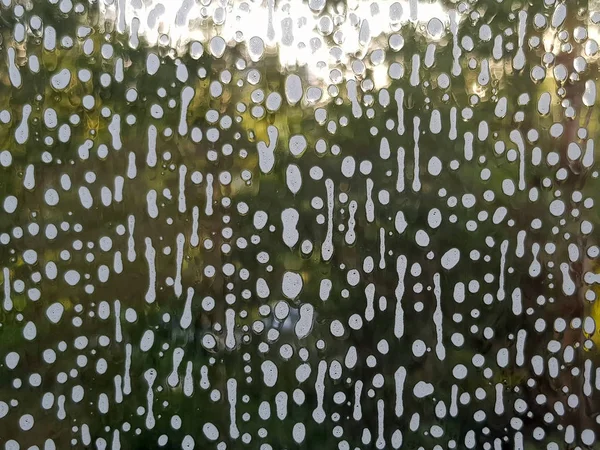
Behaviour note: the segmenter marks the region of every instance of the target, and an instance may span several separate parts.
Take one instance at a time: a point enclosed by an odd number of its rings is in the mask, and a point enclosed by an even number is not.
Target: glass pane
[[[596,0],[279,1],[271,0],[0,0],[0,446],[5,449],[348,449],[599,449],[600,335],[595,325],[600,316],[599,211],[595,204],[600,191],[595,154],[600,118],[595,106],[599,65],[600,3]]]

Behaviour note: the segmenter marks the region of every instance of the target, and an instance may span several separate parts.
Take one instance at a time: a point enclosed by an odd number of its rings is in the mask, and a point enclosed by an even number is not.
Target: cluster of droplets
[[[138,32],[151,30],[166,9],[155,5],[140,29],[141,2],[103,2],[97,16],[89,6],[65,0],[49,2],[64,18],[45,17],[33,6],[4,1],[0,6],[15,26],[1,31],[6,68],[0,104],[0,163],[4,178],[0,232],[3,297],[1,375],[9,381],[0,393],[0,427],[7,449],[76,446],[119,449],[144,438],[159,446],[235,448],[239,442],[264,449],[278,447],[276,441],[350,449],[360,445],[377,447],[523,448],[531,442],[556,450],[565,444],[593,446],[598,423],[592,404],[600,387],[595,310],[598,248],[593,241],[596,182],[594,138],[598,12],[578,11],[575,28],[567,28],[569,6],[547,0],[537,12],[521,10],[497,15],[490,23],[480,9],[462,2],[451,9],[419,1],[362,4],[347,10],[311,0],[305,13],[315,22],[306,33],[291,4],[275,7],[272,1],[258,15],[267,27],[228,35],[227,21],[242,11],[253,17],[249,4],[200,6],[199,16],[221,27],[216,34],[189,38],[183,53],[170,48],[158,34],[156,47],[147,48]],[[279,41],[279,64],[286,47],[311,50],[306,64],[289,71],[275,69],[271,42]],[[194,6],[185,1],[175,18],[179,29],[190,29]],[[113,14],[116,33],[106,24],[92,27]]]

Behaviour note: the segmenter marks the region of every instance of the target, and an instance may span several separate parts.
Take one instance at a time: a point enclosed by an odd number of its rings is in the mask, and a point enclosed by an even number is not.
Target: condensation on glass
[[[600,1],[588,0],[231,1],[219,0],[0,0],[0,445],[4,449],[340,449],[594,449],[600,429],[600,299],[598,175],[595,153],[600,121],[596,103],[600,31]]]

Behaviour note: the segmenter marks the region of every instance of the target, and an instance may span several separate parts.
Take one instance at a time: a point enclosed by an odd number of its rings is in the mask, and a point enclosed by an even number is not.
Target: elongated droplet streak
[[[515,433],[513,446],[514,450],[524,450],[523,435],[523,433],[519,431]]]
[[[146,197],[148,214],[150,218],[155,219],[158,217],[159,213],[158,207],[156,202],[157,200],[157,194],[156,190],[152,189],[150,189],[147,193]]]
[[[576,287],[570,275],[570,268],[569,264],[565,263],[561,263],[560,268],[562,275],[563,275],[562,290],[565,295],[570,296],[574,294],[576,290]]]
[[[410,85],[414,87],[419,85],[420,83],[420,79],[419,74],[421,62],[420,56],[418,53],[414,54],[413,53],[412,59],[411,70],[411,74],[409,79]]]
[[[121,135],[121,118],[119,114],[114,114],[111,122],[108,127],[109,132],[112,138],[112,145],[115,150],[121,150],[122,146]]]
[[[514,70],[520,70],[524,68],[526,59],[526,56],[524,52],[523,46],[525,38],[526,25],[527,21],[527,13],[524,9],[519,12],[518,37],[518,49],[516,54],[513,59],[512,63]]]
[[[145,423],[147,429],[152,429],[155,425],[155,420],[153,412],[153,399],[154,401],[153,386],[155,379],[156,381],[157,374],[156,370],[152,368],[147,370],[144,374],[144,377],[148,385],[147,398],[147,413]]]
[[[299,239],[299,233],[297,229],[297,225],[300,218],[300,214],[293,208],[287,208],[281,213],[282,231],[282,239],[285,245],[291,248],[296,245]]]
[[[352,200],[349,205],[348,210],[349,216],[348,223],[348,227],[345,236],[345,240],[346,244],[351,245],[356,242],[356,234],[355,230],[356,222],[356,217],[355,217],[358,206],[358,203],[354,200]]]
[[[365,320],[370,321],[374,319],[374,305],[375,287],[375,283],[370,283],[365,289],[365,295],[367,302],[365,310]]]
[[[529,277],[536,277],[540,275],[541,269],[541,263],[537,260],[538,254],[540,250],[540,245],[536,242],[534,242],[531,247],[532,254],[533,258],[529,268]]]
[[[326,417],[326,414],[323,408],[323,403],[325,391],[325,386],[324,381],[327,368],[327,362],[323,360],[319,362],[317,378],[315,384],[315,390],[317,397],[317,406],[313,412],[312,416],[315,421],[319,424],[323,423]]]
[[[22,78],[19,69],[18,65],[16,63],[16,56],[17,56],[15,48],[9,46],[7,51],[8,59],[8,68],[9,80],[12,86],[16,88],[20,88],[22,84]]]
[[[236,413],[237,391],[237,382],[235,378],[230,378],[227,382],[227,390],[228,400],[230,407],[230,425],[229,432],[232,439],[237,439],[240,433],[237,426],[236,421]]]
[[[125,369],[123,379],[123,395],[130,395],[132,391],[131,384],[131,378],[130,373],[132,358],[132,346],[129,342],[126,346],[125,351],[126,355],[125,360]]]
[[[288,396],[286,392],[280,390],[276,396],[275,400],[276,406],[276,412],[277,416],[280,420],[284,420],[287,416],[287,412]]]
[[[517,244],[515,250],[515,254],[518,258],[522,258],[525,254],[525,245],[526,231],[524,230],[520,230],[517,234]]]
[[[123,177],[119,175],[115,177],[114,184],[114,201],[118,203],[122,202],[123,198],[124,177]]]
[[[27,166],[24,177],[23,182],[23,186],[28,190],[32,190],[34,189],[36,184],[35,181],[35,169],[33,164],[31,164]]]
[[[9,269],[5,267],[3,270],[3,274],[4,296],[3,306],[6,311],[11,311],[13,308],[13,303],[11,297],[10,273]]]
[[[592,394],[591,378],[592,368],[592,362],[590,359],[586,359],[585,363],[584,364],[584,379],[583,392],[585,396],[590,397]]]
[[[131,180],[135,179],[137,175],[136,156],[135,152],[131,151],[133,152],[129,152],[128,157],[127,177]]]
[[[57,406],[57,416],[60,420],[64,420],[66,418],[66,414],[65,407],[64,408],[66,398],[65,395],[61,395],[58,397]]]
[[[397,177],[396,188],[397,192],[403,192],[405,188],[405,173],[404,175],[405,167],[405,151],[403,147],[399,147],[397,153],[397,160],[398,172]]]
[[[362,117],[362,111],[361,104],[358,100],[357,95],[357,85],[355,80],[348,80],[346,87],[347,87],[348,99],[350,100],[352,107],[352,113],[355,118],[359,118]]]
[[[184,394],[188,398],[192,396],[194,391],[193,378],[193,365],[192,361],[188,361],[186,368],[186,372],[184,378],[183,390]]]
[[[396,371],[394,375],[395,385],[396,400],[395,401],[395,413],[397,417],[401,417],[404,411],[403,398],[404,385],[406,378],[407,373],[405,368],[401,365]]]
[[[504,288],[505,280],[505,272],[506,256],[508,249],[509,241],[505,239],[502,243],[500,248],[501,250],[500,271],[499,276],[499,286],[497,294],[497,299],[502,302],[505,298],[505,286]]]
[[[200,372],[200,387],[204,390],[206,390],[210,388],[210,382],[208,376],[208,367],[205,365],[201,367]]]
[[[583,166],[587,168],[591,168],[594,164],[594,141],[592,138],[588,139],[586,145],[586,149],[582,162]]]
[[[420,160],[420,151],[419,147],[420,131],[420,118],[416,115],[413,120],[414,130],[413,129],[414,147],[414,175],[412,188],[416,192],[420,191],[421,187],[420,176],[420,166],[419,168]]]
[[[466,161],[471,161],[473,158],[473,145],[474,137],[473,133],[469,132],[465,132],[464,135],[464,146],[463,150],[464,154],[464,157]]]
[[[395,292],[396,302],[394,334],[399,340],[404,334],[404,311],[402,305],[402,300],[405,290],[404,279],[407,267],[407,259],[404,255],[400,255],[397,259],[396,267],[398,278],[398,283]]]
[[[113,432],[113,439],[111,445],[111,450],[121,450],[120,435],[120,433],[118,429],[115,429]]]
[[[267,36],[268,41],[271,43],[274,41],[275,37],[275,29],[273,23],[273,18],[275,6],[275,0],[267,0],[268,12]]]
[[[512,311],[514,315],[518,316],[518,315],[522,314],[522,296],[521,289],[518,287],[513,290],[513,291],[511,295],[512,303]]]
[[[180,347],[174,348],[172,359],[172,371],[167,379],[169,386],[173,388],[179,384],[180,379],[178,371],[180,365],[183,359],[184,355],[184,350]]]
[[[191,310],[194,293],[194,289],[190,286],[187,290],[187,294],[183,312],[180,321],[180,327],[185,330],[189,328],[191,324],[192,320],[192,312]]]
[[[157,128],[153,125],[148,126],[148,150],[146,160],[147,165],[150,167],[155,167],[157,163],[157,153],[156,155],[157,137],[158,133]]]
[[[176,274],[174,284],[174,291],[176,296],[179,297],[182,295],[182,276],[183,254],[185,239],[184,233],[179,233],[176,239]]]
[[[15,141],[19,144],[24,144],[28,140],[29,136],[29,129],[28,120],[32,112],[32,108],[30,104],[25,104],[22,109],[22,119],[20,125],[16,128],[14,136],[15,136]]]
[[[156,299],[156,252],[152,245],[152,240],[149,236],[145,238],[146,249],[145,256],[147,261],[148,267],[148,276],[149,282],[147,291],[145,295],[145,299],[147,303],[153,303]]]
[[[378,419],[378,436],[376,442],[376,446],[379,450],[385,448],[384,429],[384,410],[385,404],[383,399],[379,399],[377,403]]]
[[[520,191],[526,190],[525,173],[526,158],[525,153],[525,145],[524,140],[522,134],[519,130],[512,130],[510,133],[510,138],[512,142],[516,144],[518,149],[519,155],[519,176],[518,187]]]
[[[397,131],[398,135],[403,135],[405,131],[403,102],[404,100],[404,92],[402,88],[396,89],[394,97],[397,105],[397,111],[398,124]]]
[[[456,77],[460,75],[462,70],[459,60],[462,53],[459,43],[458,34],[458,14],[456,10],[452,10],[449,12],[450,26],[450,30],[452,35],[453,45],[452,53],[453,57],[453,60],[451,73]]]
[[[198,232],[199,226],[199,210],[198,206],[194,206],[192,212],[192,231],[190,239],[190,246],[196,248],[199,244],[199,236]]]
[[[183,136],[187,134],[188,130],[187,118],[188,108],[194,96],[195,92],[193,88],[187,85],[181,92],[181,107],[180,120],[178,129],[179,135]]]
[[[91,443],[91,437],[89,429],[89,427],[87,424],[83,424],[81,428],[81,436],[82,442],[85,446],[89,446]]]
[[[135,261],[136,257],[135,244],[134,236],[135,222],[135,216],[131,215],[128,218],[128,227],[129,231],[128,248],[128,261],[131,262]]]
[[[180,213],[185,213],[187,209],[186,205],[185,186],[185,179],[187,172],[187,168],[185,165],[181,165],[179,169],[179,188],[178,205],[178,209]]]
[[[370,178],[366,180],[366,195],[365,210],[366,214],[367,222],[372,223],[375,219],[375,209],[374,211],[375,206],[372,197],[372,193],[374,185],[373,181]]]
[[[361,398],[363,383],[360,379],[355,382],[354,396],[353,419],[358,422],[362,417]]]
[[[458,385],[454,384],[451,389],[451,402],[449,412],[452,417],[456,417],[458,413]]]
[[[452,107],[450,111],[450,122],[449,139],[453,141],[454,140],[456,140],[458,134],[457,131],[457,109],[456,107]]]
[[[123,272],[123,269],[122,256],[120,251],[116,251],[114,255],[113,262],[113,266],[115,273],[119,274]]]
[[[333,245],[333,223],[334,201],[334,184],[331,179],[327,179],[325,183],[327,194],[327,208],[328,212],[327,223],[327,231],[325,239],[322,245],[321,252],[321,256],[324,261],[328,261],[331,259],[334,250]]]
[[[381,227],[380,228],[380,257],[379,268],[382,269],[382,270],[386,268],[385,255],[386,250],[385,239],[385,228]]]
[[[436,308],[433,315],[433,321],[435,325],[436,329],[436,337],[437,341],[436,346],[436,354],[438,358],[442,361],[445,359],[446,353],[445,347],[443,343],[443,317],[441,305],[441,296],[440,273],[435,273],[433,279],[434,277],[434,294],[436,298]]]
[[[213,183],[214,179],[212,174],[206,174],[206,197],[205,214],[210,217],[213,213]]]
[[[497,415],[501,415],[503,414],[505,409],[504,406],[504,402],[503,395],[504,385],[501,383],[497,383],[495,387],[496,397],[495,405],[495,409],[494,410]]]
[[[516,362],[517,366],[522,367],[525,363],[525,356],[524,352],[527,334],[527,330],[522,329],[517,332],[516,355]]]
[[[231,308],[227,308],[225,316],[226,316],[226,345],[228,349],[234,349],[236,345],[235,334],[235,310]]]
[[[121,311],[121,304],[119,300],[115,300],[114,303],[115,326],[115,338],[116,342],[122,342],[122,336],[121,319],[120,315]]]

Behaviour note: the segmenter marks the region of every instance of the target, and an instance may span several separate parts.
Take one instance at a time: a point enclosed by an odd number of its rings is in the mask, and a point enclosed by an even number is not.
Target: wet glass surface
[[[352,1],[68,0],[0,0],[0,445],[5,449],[342,449],[593,449],[600,429],[599,267],[596,144],[600,122],[596,104],[600,31],[600,3],[595,0]]]

